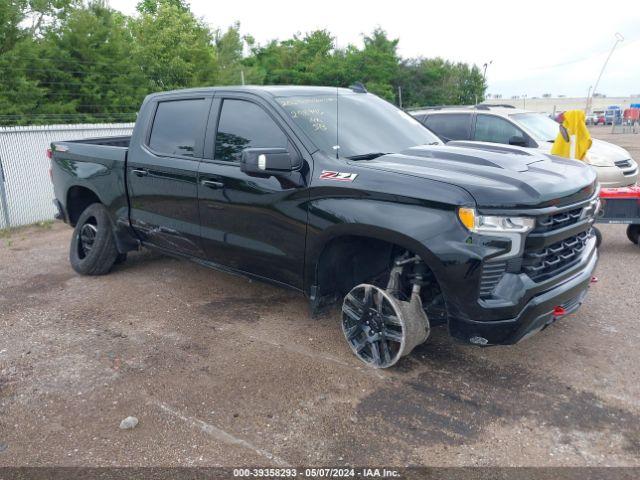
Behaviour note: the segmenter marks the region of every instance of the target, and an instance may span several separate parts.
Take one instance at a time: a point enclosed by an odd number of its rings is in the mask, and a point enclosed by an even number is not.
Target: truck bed
[[[131,140],[131,136],[114,136],[110,137],[104,137],[92,138],[76,140],[61,142],[59,143],[67,143],[84,144],[106,146],[117,147],[121,147],[128,148]]]
[[[66,159],[89,164],[101,164],[113,168],[119,168],[124,169],[131,136],[115,136],[111,137],[94,138],[66,141],[52,142],[54,163],[55,165],[55,160]],[[119,167],[112,162],[120,163]]]
[[[67,206],[70,196],[78,196],[88,192],[109,208],[115,222],[128,222],[128,207],[126,191],[125,172],[130,140],[130,136],[120,136],[64,141],[57,141],[52,143],[52,155],[51,172],[55,196],[60,203],[63,211],[70,212]],[[74,190],[70,192],[70,185],[74,185]]]

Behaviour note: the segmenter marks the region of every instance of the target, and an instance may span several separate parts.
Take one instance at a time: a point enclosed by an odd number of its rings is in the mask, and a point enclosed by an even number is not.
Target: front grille
[[[632,164],[630,159],[626,159],[624,160],[619,160],[614,162],[614,163],[617,167],[622,169],[627,168],[629,168],[633,165]]]
[[[507,262],[486,262],[483,267],[480,285],[480,298],[487,298],[491,297],[497,285],[504,274],[507,267]]]
[[[550,215],[538,217],[536,224],[536,227],[532,233],[537,233],[548,232],[574,224],[578,222],[582,214],[583,208],[581,207],[572,210]]]
[[[567,238],[550,246],[537,250],[525,251],[523,260],[522,269],[529,277],[535,281],[540,281],[558,274],[576,264],[580,260],[580,255],[585,248],[587,241],[592,234],[592,229]]]

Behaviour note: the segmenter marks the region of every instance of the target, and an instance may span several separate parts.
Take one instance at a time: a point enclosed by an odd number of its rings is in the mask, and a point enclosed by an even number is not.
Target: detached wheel
[[[626,229],[627,236],[630,241],[635,244],[639,244],[640,240],[640,224],[630,224],[632,225],[628,225],[627,230]]]
[[[408,345],[406,340],[407,330],[400,307],[395,299],[385,291],[373,285],[363,284],[355,287],[345,296],[342,309],[343,315],[342,326],[345,337],[354,354],[368,365],[377,368],[386,368],[392,366],[403,356]]]
[[[70,262],[73,269],[78,273],[84,275],[99,275],[106,274],[111,268],[119,255],[115,243],[111,222],[106,208],[101,204],[95,203],[85,209],[78,219],[72,236],[70,248]]]

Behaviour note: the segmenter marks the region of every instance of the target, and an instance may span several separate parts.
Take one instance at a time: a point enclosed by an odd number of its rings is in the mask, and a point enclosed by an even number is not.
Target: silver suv
[[[552,145],[558,133],[559,124],[544,114],[515,108],[508,105],[498,105],[494,106],[482,104],[474,107],[431,107],[409,112],[420,122],[446,142],[454,140],[487,142],[501,144],[507,144],[540,150],[545,153],[550,153]],[[608,142],[593,139],[593,143],[584,161],[596,170],[600,184],[604,187],[621,187],[634,185],[638,177],[638,166],[627,150]]]

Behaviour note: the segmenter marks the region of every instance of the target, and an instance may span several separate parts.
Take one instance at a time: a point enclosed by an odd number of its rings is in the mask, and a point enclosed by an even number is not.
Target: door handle
[[[222,188],[224,187],[224,183],[216,181],[210,180],[202,180],[201,183],[202,185],[213,189]]]
[[[146,176],[150,173],[146,170],[142,169],[133,169],[132,172],[133,173],[139,177]]]

